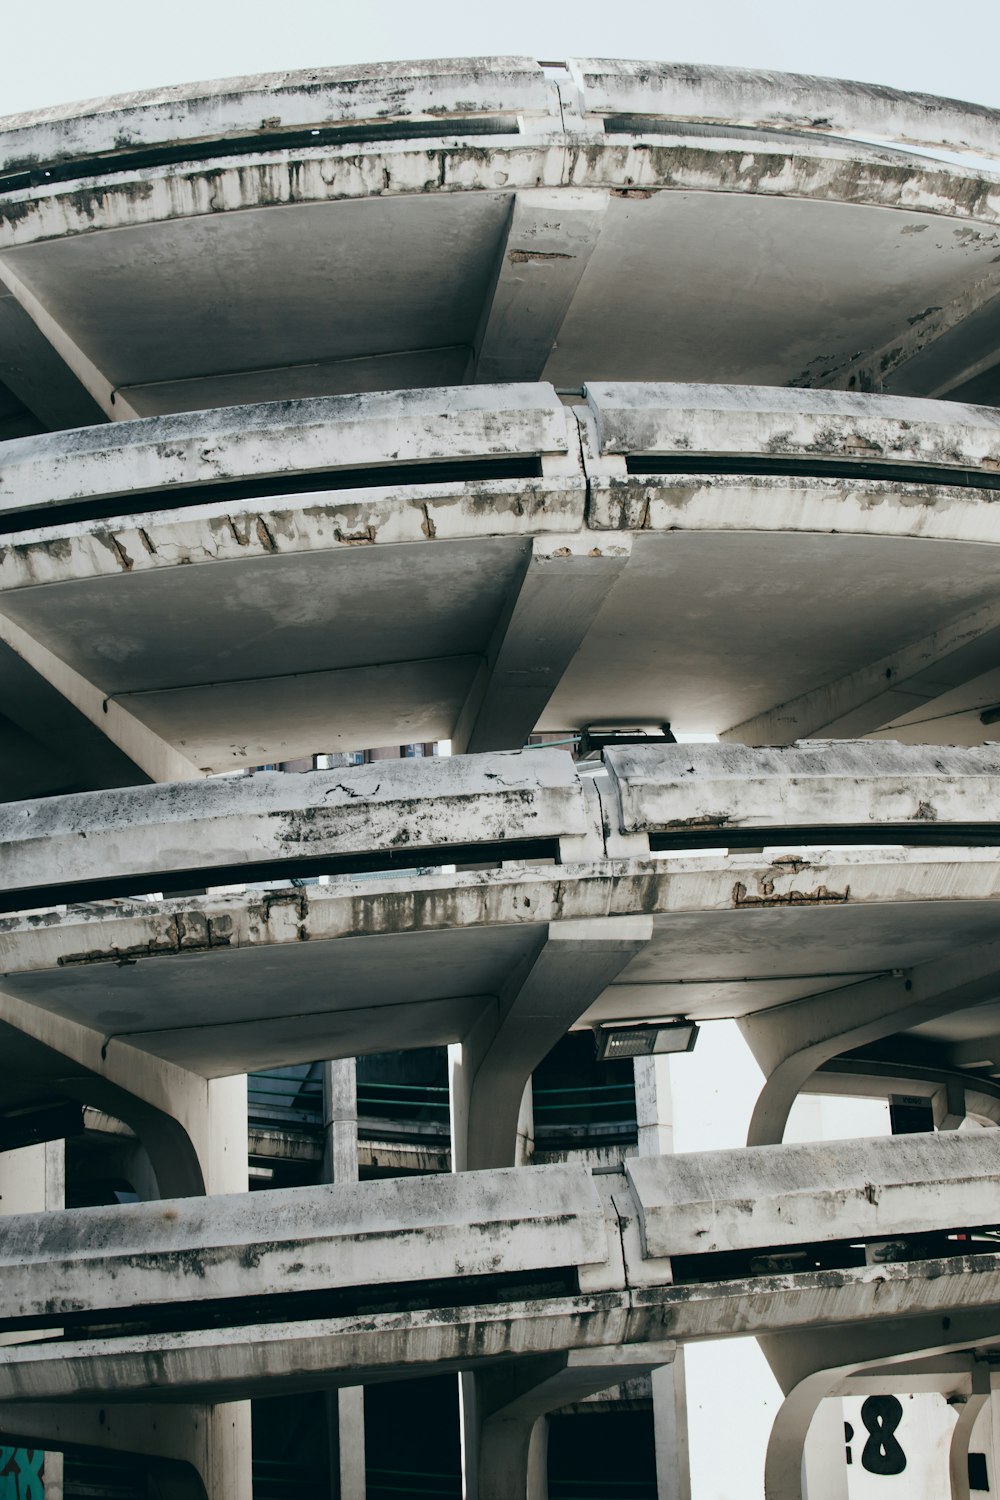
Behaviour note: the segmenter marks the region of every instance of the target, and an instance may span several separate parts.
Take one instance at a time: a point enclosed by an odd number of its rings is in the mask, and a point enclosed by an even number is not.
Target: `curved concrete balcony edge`
[[[227,139],[321,129],[472,120],[485,116],[493,129],[516,127],[517,117],[560,123],[560,93],[577,103],[580,129],[614,128],[623,116],[647,130],[671,121],[717,124],[818,136],[853,133],[904,144],[996,155],[997,111],[975,104],[838,79],[686,64],[569,58],[564,77],[524,56],[375,63],[216,80],[57,106],[0,120],[0,171],[45,170],[78,158],[126,156],[144,148],[212,143],[223,149]]]
[[[45,899],[76,900],[210,881],[277,877],[327,863],[329,874],[348,873],[354,859],[391,860],[402,853],[407,865],[451,863],[458,860],[537,857],[563,863],[743,841],[989,845],[1000,844],[1000,745],[971,748],[821,741],[780,748],[715,745],[629,746],[605,750],[603,777],[578,769],[565,751],[554,749],[394,761],[293,775],[271,773],[92,793],[0,805],[0,891],[8,911]]]

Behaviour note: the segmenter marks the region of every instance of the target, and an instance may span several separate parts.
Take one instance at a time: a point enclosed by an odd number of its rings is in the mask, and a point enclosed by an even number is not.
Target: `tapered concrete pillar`
[[[645,945],[652,933],[652,920],[643,916],[550,923],[538,945],[517,968],[462,1043],[448,1048],[453,1171],[478,1170],[524,1164],[528,1157],[528,1139],[533,1130],[530,1112],[530,1079],[535,1067]],[[466,1373],[459,1377],[464,1500],[512,1500],[517,1497],[545,1500],[544,1434],[533,1435],[542,1413],[564,1403],[556,1400],[533,1409],[531,1401],[500,1412],[493,1384],[484,1396],[484,1376]],[[518,1361],[506,1376],[534,1386],[533,1361]],[[616,1384],[613,1376],[591,1390]]]
[[[847,1051],[932,1020],[949,1012],[993,1001],[1000,983],[1000,945],[989,943],[928,962],[908,970],[856,983],[839,990],[827,990],[739,1019],[738,1024],[766,1078],[749,1127],[747,1143],[752,1146],[778,1144],[782,1140],[790,1109],[808,1079],[825,1063]]]
[[[535,1067],[642,949],[652,934],[652,919],[632,916],[549,923],[537,947],[511,975],[499,995],[487,1005],[469,1034],[449,1051],[453,1170],[473,1170],[514,1166],[517,1156],[518,1122],[525,1088]]]
[[[50,1014],[10,996],[0,994],[0,1018],[40,1043],[63,1068],[62,1090],[130,1125],[146,1150],[160,1197],[247,1192],[247,1100],[245,1076],[209,1080],[79,1024]],[[167,1462],[159,1480],[165,1500],[172,1485],[180,1485],[176,1500],[185,1500],[195,1471],[212,1500],[252,1500],[251,1406],[246,1402],[183,1408],[191,1415],[189,1433],[180,1418],[172,1423],[178,1465]],[[127,1451],[135,1451],[127,1423],[117,1427]]]
[[[465,1493],[467,1500],[547,1500],[547,1414],[671,1362],[676,1354],[674,1345],[654,1342],[646,1345],[612,1346],[522,1359],[502,1367],[478,1372],[472,1377],[473,1399],[466,1404],[466,1422],[475,1420],[476,1430],[475,1465],[466,1468]]]
[[[359,1178],[356,1061],[351,1058],[324,1062],[323,1068],[324,1140],[323,1175],[325,1181],[336,1183],[358,1182]],[[366,1500],[365,1410],[363,1385],[327,1392],[327,1421],[330,1438],[330,1457],[332,1500]]]

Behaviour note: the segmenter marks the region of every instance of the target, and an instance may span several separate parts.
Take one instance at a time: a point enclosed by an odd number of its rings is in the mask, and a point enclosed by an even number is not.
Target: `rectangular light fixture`
[[[689,1052],[694,1049],[699,1029],[695,1023],[682,1018],[649,1023],[619,1024],[612,1023],[599,1027],[595,1033],[598,1061],[609,1061],[650,1055]]]

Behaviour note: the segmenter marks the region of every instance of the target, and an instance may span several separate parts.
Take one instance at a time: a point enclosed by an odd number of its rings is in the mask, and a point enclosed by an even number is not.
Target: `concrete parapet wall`
[[[997,1145],[991,1131],[980,1134],[919,1135],[626,1159],[625,1167],[638,1204],[646,1257],[694,1255],[758,1244],[779,1246],[809,1243],[832,1238],[871,1238],[921,1232],[933,1227],[958,1229],[1000,1222],[1000,1182],[996,1176]]]
[[[258,1295],[393,1284],[541,1270],[607,1261],[604,1209],[587,1168],[576,1165],[487,1173],[444,1174],[307,1189],[160,1202],[154,1204],[14,1217],[0,1225],[0,1264],[4,1285],[3,1317],[18,1319],[76,1313],[87,1307],[110,1310],[243,1297],[253,1285]]]
[[[152,881],[182,872],[249,869],[288,860],[339,858],[473,846],[565,841],[564,862],[588,861],[606,849],[603,817],[616,819],[619,834],[710,837],[726,829],[808,830],[812,842],[847,829],[852,837],[903,838],[932,833],[936,842],[968,843],[1000,838],[996,812],[1000,795],[1000,748],[949,749],[886,743],[815,742],[784,748],[688,745],[630,746],[606,750],[601,804],[584,797],[584,777],[564,750],[546,749],[394,762],[285,776],[274,773],[7,804],[0,809],[0,891],[44,894],[48,886],[98,885],[104,877]]]
[[[678,832],[687,829],[786,828],[807,827],[831,836],[838,827],[872,828],[879,825],[921,826],[991,822],[1000,796],[1000,745],[964,748],[873,742],[816,741],[778,748],[733,745],[645,747],[640,745],[611,748],[604,753],[624,833]]]
[[[600,454],[641,454],[675,456],[679,461],[703,454],[721,459],[753,455],[769,459],[834,460],[931,465],[997,473],[1000,468],[1000,412],[993,408],[915,398],[844,391],[770,388],[758,386],[587,382],[587,406],[593,414]]]
[[[817,135],[856,133],[877,139],[996,155],[997,112],[974,104],[821,77],[624,60],[570,59],[564,81],[557,87],[533,58],[498,57],[373,64],[272,74],[178,86],[57,107],[0,121],[0,170],[48,167],[78,157],[113,157],[157,146],[218,142],[218,154],[224,154],[226,137],[266,136],[310,129],[439,121],[445,131],[449,121],[499,116],[493,130],[516,129],[517,118],[563,125],[559,112],[559,89],[577,105],[582,125],[638,115],[642,130],[678,120]]]
[[[390,761],[295,776],[264,772],[251,777],[138,788],[0,806],[0,886],[44,888],[55,881],[88,880],[169,871],[236,867],[274,860],[375,851],[526,839],[551,840],[588,830],[583,795],[568,753],[528,750],[509,754]]]
[[[122,495],[131,511],[143,506],[144,497],[187,487],[301,475],[302,490],[308,494],[311,473],[385,466],[387,482],[394,466],[429,461],[563,454],[577,445],[566,412],[549,384],[453,387],[307,399],[150,418],[14,440],[0,448],[0,510],[38,510],[37,524],[44,524],[46,508]]]

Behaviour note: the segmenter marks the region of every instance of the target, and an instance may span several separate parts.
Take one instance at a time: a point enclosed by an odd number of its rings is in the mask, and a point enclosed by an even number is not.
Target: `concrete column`
[[[0,1153],[0,1212],[2,1216],[62,1209],[65,1205],[65,1140],[58,1140]],[[45,1500],[63,1500],[63,1456],[60,1451],[45,1450],[42,1467]],[[37,1463],[37,1450],[21,1447],[20,1451],[27,1461],[30,1452],[30,1469]],[[0,1344],[22,1342],[24,1334],[0,1335]],[[51,1336],[39,1333],[37,1337]]]
[[[249,1411],[249,1403],[234,1403],[212,1407],[179,1403],[98,1405],[61,1403],[49,1405],[31,1402],[0,1408],[0,1429],[6,1442],[25,1447],[49,1440],[62,1449],[126,1452],[147,1460],[151,1500],[247,1500],[251,1487],[240,1488],[244,1461],[249,1472],[249,1433],[243,1431],[243,1413]]]
[[[518,967],[460,1044],[449,1049],[453,1170],[476,1170],[514,1166],[516,1160],[519,1118],[523,1094],[535,1067],[645,945],[652,933],[651,918],[623,917],[549,923],[536,948]]]
[[[474,1399],[466,1409],[466,1417],[476,1417],[476,1465],[466,1464],[465,1500],[547,1500],[547,1414],[611,1387],[623,1379],[646,1373],[674,1358],[674,1345],[653,1343],[648,1345],[611,1346],[548,1356],[533,1356],[465,1377],[474,1383]]]
[[[658,1500],[691,1500],[691,1491],[684,1351],[678,1348],[672,1362],[652,1371],[651,1380]],[[669,1155],[673,1150],[673,1112],[669,1056],[636,1057],[633,1062],[639,1156]]]
[[[448,1048],[453,1171],[477,1170],[526,1164],[532,1127],[531,1072],[648,941],[652,932],[652,919],[626,917],[552,923],[463,1041]],[[459,1378],[464,1500],[546,1500],[545,1435],[532,1436],[540,1415],[560,1404],[557,1400],[526,1415],[526,1408],[491,1412],[482,1392],[485,1376],[466,1372]],[[533,1363],[518,1360],[509,1375],[520,1379],[521,1365]]]
[[[991,1400],[991,1384],[989,1367],[982,1365],[974,1368],[972,1376],[972,1392],[963,1405],[959,1407],[957,1420],[952,1436],[949,1452],[949,1466],[951,1486],[951,1500],[971,1500],[968,1467],[972,1433],[981,1414]]]
[[[359,1178],[356,1061],[352,1058],[324,1062],[323,1068],[324,1140],[323,1173],[325,1181],[336,1183],[358,1182]],[[333,1500],[366,1500],[366,1474],[364,1387],[345,1387],[327,1393],[327,1419],[329,1433]]]
[[[247,1100],[245,1076],[209,1080],[119,1041],[0,993],[0,1016],[45,1047],[64,1070],[61,1085],[65,1092],[129,1124],[147,1152],[160,1197],[247,1192]],[[250,1500],[252,1488],[251,1422],[249,1402],[185,1408],[194,1426],[185,1438],[183,1423],[171,1426],[179,1446],[178,1464],[165,1463],[161,1486],[177,1483],[190,1488],[190,1473],[198,1472],[212,1500]],[[125,1451],[134,1451],[130,1428],[124,1423],[117,1426]],[[22,1202],[12,1182],[7,1203]]]

